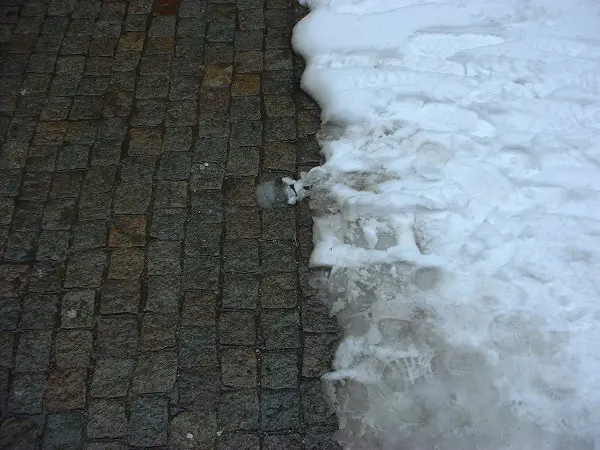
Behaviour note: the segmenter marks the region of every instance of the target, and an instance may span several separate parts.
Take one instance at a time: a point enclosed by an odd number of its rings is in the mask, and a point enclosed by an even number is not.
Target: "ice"
[[[331,373],[324,376],[325,386],[339,419],[339,439],[347,449],[501,450],[600,449],[600,293],[600,81],[600,4],[591,0],[480,0],[303,0],[313,11],[294,28],[293,47],[307,60],[301,86],[321,105],[323,125],[318,137],[326,163],[297,180],[285,180],[288,204],[309,194],[313,211],[315,248],[309,263],[324,270],[312,284],[345,331]]]
[[[270,209],[280,204],[288,201],[288,195],[286,190],[287,186],[286,184],[279,180],[272,180],[258,184],[255,190],[255,198],[258,205],[264,209]]]

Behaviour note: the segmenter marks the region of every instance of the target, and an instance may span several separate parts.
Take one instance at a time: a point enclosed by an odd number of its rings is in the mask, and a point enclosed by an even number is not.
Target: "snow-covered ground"
[[[345,338],[336,355],[334,372],[327,376],[340,421],[340,439],[353,449],[465,450],[528,449],[600,449],[600,3],[591,0],[305,0],[312,11],[294,30],[294,48],[308,60],[302,86],[322,107],[324,124],[320,140],[327,163],[308,174],[315,221],[315,248],[311,264],[331,268],[326,297],[344,329]]]

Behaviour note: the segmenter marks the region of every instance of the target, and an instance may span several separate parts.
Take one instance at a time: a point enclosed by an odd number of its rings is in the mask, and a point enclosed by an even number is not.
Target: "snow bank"
[[[600,132],[600,6],[596,1],[488,0],[305,0],[312,11],[294,30],[293,46],[307,61],[302,87],[321,104],[324,123],[320,141],[327,163],[307,174],[315,217],[315,247],[311,265],[331,268],[326,298],[346,333],[327,378],[340,421],[340,439],[351,449],[600,449]]]

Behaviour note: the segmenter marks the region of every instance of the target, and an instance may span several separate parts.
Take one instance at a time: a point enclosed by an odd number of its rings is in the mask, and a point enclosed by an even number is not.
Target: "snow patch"
[[[436,449],[449,450],[600,449],[600,282],[596,276],[600,267],[600,43],[600,7],[595,1],[489,0],[470,2],[455,0],[305,0],[313,11],[294,28],[293,44],[307,62],[301,85],[322,107],[323,128],[318,136],[326,162],[297,181],[284,179],[287,202],[294,204],[310,189],[315,247],[310,264],[332,270],[327,278],[314,281],[343,328],[345,337],[336,354],[333,372],[324,377],[340,423],[339,438],[348,449]]]

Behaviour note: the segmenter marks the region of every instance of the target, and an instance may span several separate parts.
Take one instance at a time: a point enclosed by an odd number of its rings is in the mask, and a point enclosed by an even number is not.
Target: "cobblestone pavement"
[[[210,449],[337,449],[330,435],[337,425],[320,390],[319,376],[328,369],[336,343],[336,324],[321,307],[308,284],[307,258],[311,249],[311,218],[306,204],[263,212],[256,208],[252,192],[257,182],[294,174],[318,162],[318,147],[314,135],[320,123],[317,108],[297,87],[303,63],[290,51],[291,27],[305,12],[289,0],[48,0],[0,0],[0,324],[0,448],[117,449],[135,447]]]

